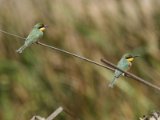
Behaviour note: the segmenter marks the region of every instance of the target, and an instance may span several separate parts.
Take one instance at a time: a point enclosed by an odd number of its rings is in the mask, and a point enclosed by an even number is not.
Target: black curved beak
[[[139,57],[141,56],[139,55],[134,55],[134,58]]]

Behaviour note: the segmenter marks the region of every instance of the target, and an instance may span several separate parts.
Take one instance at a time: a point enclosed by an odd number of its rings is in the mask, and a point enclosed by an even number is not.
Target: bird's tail
[[[113,80],[109,83],[108,87],[113,88],[115,81],[116,83],[117,77],[114,76]]]
[[[15,51],[18,53],[22,53],[23,51],[27,46],[25,44],[17,50]]]

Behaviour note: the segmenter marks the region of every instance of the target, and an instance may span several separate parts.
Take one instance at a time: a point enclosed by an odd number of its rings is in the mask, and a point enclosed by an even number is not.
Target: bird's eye
[[[39,29],[44,27],[43,23],[39,28]]]
[[[131,55],[129,56],[127,56],[126,59],[133,58]]]

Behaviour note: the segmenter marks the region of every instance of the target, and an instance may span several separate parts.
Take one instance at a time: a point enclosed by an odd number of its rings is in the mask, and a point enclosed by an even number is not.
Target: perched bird
[[[46,28],[46,26],[45,25],[41,23],[37,23],[33,28],[31,32],[30,32],[28,36],[25,40],[25,41],[24,45],[17,50],[16,51],[16,52],[21,53],[22,53],[23,50],[28,47],[34,43],[36,43],[43,35],[43,33]]]
[[[138,55],[134,55],[127,53],[128,54],[124,54],[120,60],[117,65],[117,67],[125,71],[128,71],[132,65],[132,63],[136,57],[140,57]],[[124,75],[124,73],[118,70],[115,70],[114,78],[113,79],[109,85],[109,87],[113,88],[113,86],[117,79],[118,78],[122,75]]]

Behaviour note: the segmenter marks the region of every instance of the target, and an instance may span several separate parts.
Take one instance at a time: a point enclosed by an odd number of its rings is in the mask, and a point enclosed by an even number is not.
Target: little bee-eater
[[[28,36],[25,40],[25,42],[23,46],[19,48],[16,52],[21,53],[22,53],[24,49],[28,47],[34,43],[36,43],[43,35],[43,33],[46,28],[46,26],[45,25],[41,23],[37,23],[33,28],[31,32],[30,32]]]
[[[140,57],[138,55],[134,55],[127,53],[128,54],[124,54],[120,60],[117,65],[117,67],[125,71],[128,71],[132,65],[132,63],[136,57]],[[110,84],[109,83],[109,87],[113,88],[113,86],[117,79],[118,78],[122,75],[124,75],[124,73],[118,70],[115,70],[114,77]]]

